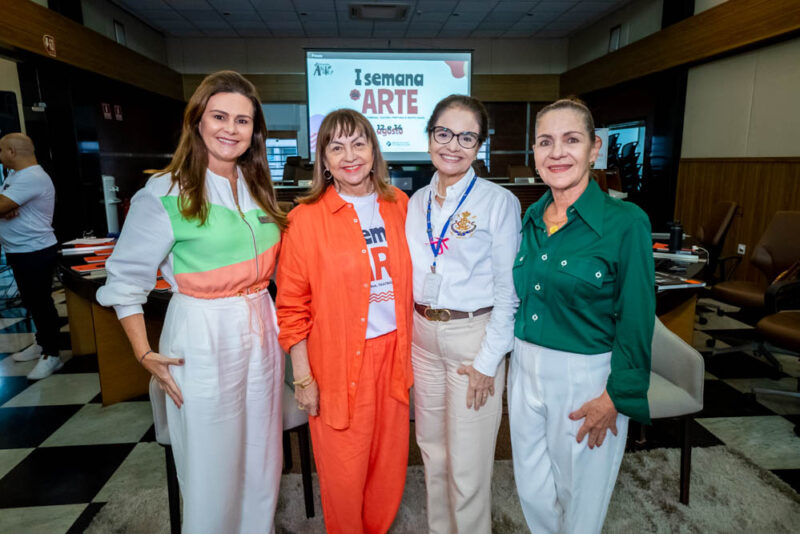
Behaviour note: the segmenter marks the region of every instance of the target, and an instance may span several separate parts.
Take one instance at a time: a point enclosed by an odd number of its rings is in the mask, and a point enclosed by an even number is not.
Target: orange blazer
[[[316,203],[299,205],[289,213],[289,226],[283,236],[276,278],[277,290],[276,305],[280,344],[287,353],[296,344],[306,338],[310,365],[320,389],[320,416],[325,423],[336,429],[348,428],[363,359],[372,272],[366,243],[354,207],[340,197],[333,187],[329,188]],[[410,355],[413,305],[411,260],[405,236],[405,222],[408,196],[395,187],[395,202],[379,199],[379,211],[384,221],[389,252],[389,273],[393,282],[397,328],[396,345],[391,366],[391,397],[408,405],[413,377]]]

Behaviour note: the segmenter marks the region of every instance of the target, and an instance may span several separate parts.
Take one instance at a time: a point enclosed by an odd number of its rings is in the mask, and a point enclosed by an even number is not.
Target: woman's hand
[[[298,403],[298,408],[302,410],[306,410],[310,416],[317,416],[319,411],[319,391],[317,382],[314,379],[306,388],[295,387],[294,395]]]
[[[582,442],[587,433],[589,434],[588,445],[590,449],[601,446],[606,436],[606,432],[610,429],[613,435],[617,436],[616,418],[618,413],[606,390],[602,395],[585,403],[577,410],[569,414],[569,418],[574,421],[585,418],[584,422],[577,434],[576,439],[578,443]]]
[[[144,356],[141,362],[142,366],[155,377],[160,388],[171,398],[179,409],[182,405],[183,401],[181,392],[170,373],[169,368],[170,365],[184,365],[184,359],[170,358],[156,352],[150,352]]]
[[[469,381],[466,398],[466,405],[468,409],[473,408],[477,411],[487,402],[489,395],[494,395],[494,378],[483,374],[475,369],[471,364],[467,366],[461,366],[456,372],[461,375],[468,375]]]

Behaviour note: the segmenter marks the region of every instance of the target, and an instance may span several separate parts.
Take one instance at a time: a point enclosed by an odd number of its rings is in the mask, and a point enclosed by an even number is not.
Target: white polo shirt
[[[436,302],[425,303],[423,293],[425,275],[429,273],[434,258],[427,233],[427,208],[429,196],[437,190],[438,173],[435,174],[430,184],[417,191],[409,201],[406,223],[406,234],[413,267],[413,292],[415,301],[435,307],[470,312],[493,305],[492,314],[479,352],[473,363],[474,369],[493,377],[502,358],[513,346],[514,316],[519,303],[513,283],[512,270],[520,240],[521,213],[519,200],[509,191],[489,181],[479,178],[457,213],[453,212],[475,174],[471,167],[465,176],[446,189],[446,197],[441,208],[435,199],[431,199],[431,218],[432,234],[437,241],[446,221],[452,216],[437,262],[436,271],[443,276]]]
[[[47,248],[57,243],[52,224],[55,199],[55,189],[49,176],[40,165],[33,165],[10,174],[0,188],[0,195],[5,196],[20,206],[18,216],[9,220],[0,218],[0,243],[6,252],[13,253],[33,252]]]

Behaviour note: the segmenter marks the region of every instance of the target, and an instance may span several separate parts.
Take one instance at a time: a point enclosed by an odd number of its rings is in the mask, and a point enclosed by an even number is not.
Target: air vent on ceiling
[[[409,5],[404,3],[350,3],[349,8],[350,18],[355,20],[376,21],[399,21],[404,19],[409,9]]]

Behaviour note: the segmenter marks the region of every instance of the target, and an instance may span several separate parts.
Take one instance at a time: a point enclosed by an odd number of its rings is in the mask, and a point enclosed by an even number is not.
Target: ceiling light
[[[351,19],[371,21],[399,21],[403,20],[408,12],[409,5],[404,3],[352,3],[348,6]]]

